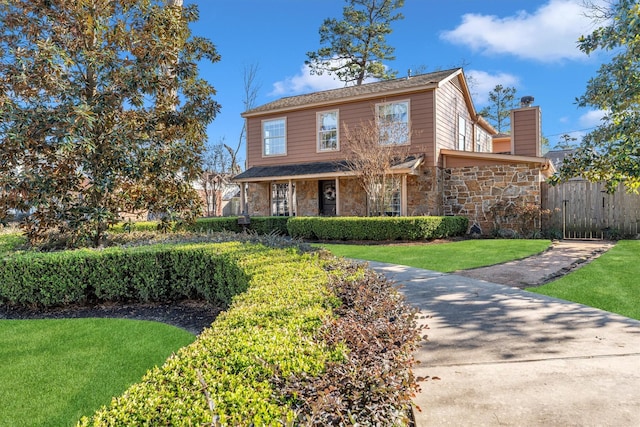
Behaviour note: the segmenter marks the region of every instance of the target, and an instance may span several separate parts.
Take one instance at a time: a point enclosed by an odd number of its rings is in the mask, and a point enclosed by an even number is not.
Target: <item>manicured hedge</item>
[[[329,240],[372,240],[376,241],[389,240],[418,240],[451,237],[466,234],[469,220],[465,217],[455,216],[435,217],[431,216],[417,216],[414,217],[292,217],[287,224],[289,235],[295,238]]]
[[[80,420],[79,426],[148,425],[227,425],[231,426],[336,425],[343,421],[360,425],[407,425],[407,407],[417,386],[410,370],[418,338],[414,311],[408,307],[390,283],[361,266],[339,262],[320,253],[302,253],[296,247],[270,248],[258,243],[229,243],[158,245],[124,249],[84,250],[53,253],[22,253],[4,257],[0,266],[0,300],[4,303],[40,304],[44,305],[95,299],[137,299],[148,300],[192,296],[233,302],[230,307],[189,346],[180,350],[162,366],[150,370],[143,379],[93,415]],[[274,239],[266,235],[264,241],[272,243]]]
[[[190,298],[197,298],[229,304],[233,295],[246,290],[247,279],[235,262],[233,248],[239,244],[227,243],[221,246],[205,245],[161,245],[130,248],[110,248],[102,250],[79,250],[47,253],[25,252],[0,259],[0,303],[36,306],[48,306],[99,301],[166,301]]]
[[[171,230],[189,231],[196,232],[206,232],[210,233],[223,231],[240,232],[244,230],[253,231],[259,234],[267,234],[274,233],[283,235],[287,235],[287,223],[288,217],[250,217],[250,222],[245,228],[238,223],[238,217],[234,216],[232,217],[222,217],[198,218],[194,224],[185,224],[171,223]],[[160,223],[157,221],[140,221],[138,222],[124,222],[110,228],[112,232],[145,231],[153,231],[157,230]]]

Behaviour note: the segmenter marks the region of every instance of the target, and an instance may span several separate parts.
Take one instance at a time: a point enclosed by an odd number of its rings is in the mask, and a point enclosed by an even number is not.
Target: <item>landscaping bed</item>
[[[301,251],[296,246],[272,248],[258,242],[228,242],[216,244],[165,245],[45,254],[27,253],[3,258],[0,300],[5,307],[14,310],[25,305],[42,307],[47,311],[79,309],[85,304],[108,307],[112,304],[133,312],[143,304],[156,308],[169,301],[187,301],[194,298],[227,307],[193,344],[180,350],[163,365],[148,372],[143,379],[94,415],[81,421],[80,425],[279,425],[286,424],[327,425],[344,423],[366,425],[407,425],[410,400],[417,387],[411,373],[412,355],[419,337],[412,311],[390,283],[360,266],[338,262],[335,258]]]

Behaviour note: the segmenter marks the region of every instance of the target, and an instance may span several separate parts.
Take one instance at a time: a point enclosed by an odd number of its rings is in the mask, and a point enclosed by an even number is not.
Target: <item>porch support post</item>
[[[341,215],[340,208],[340,194],[339,177],[336,177],[335,179],[336,199],[336,216],[340,216]]]
[[[289,178],[288,185],[288,202],[289,200],[288,207],[288,215],[289,217],[293,216],[293,202],[294,204],[293,195],[293,181]]]
[[[247,183],[241,182],[240,185],[240,206],[241,214],[248,214],[248,209],[246,205],[246,196],[245,191]]]
[[[403,216],[407,216],[408,214],[408,205],[407,182],[407,176],[408,175],[405,174],[401,175],[401,206],[400,215]]]

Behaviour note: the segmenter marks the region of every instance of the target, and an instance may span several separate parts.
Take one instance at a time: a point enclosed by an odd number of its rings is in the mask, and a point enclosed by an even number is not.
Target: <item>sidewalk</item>
[[[415,374],[427,380],[420,382],[422,390],[414,401],[422,410],[415,413],[417,426],[640,426],[640,322],[596,309],[473,278],[374,262],[369,262],[370,266],[403,286],[402,290],[409,302],[421,309],[421,323],[429,326],[425,332],[429,337],[416,352],[416,359],[422,362],[414,369]]]

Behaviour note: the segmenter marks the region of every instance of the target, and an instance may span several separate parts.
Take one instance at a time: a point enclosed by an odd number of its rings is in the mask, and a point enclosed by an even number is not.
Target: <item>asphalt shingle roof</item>
[[[438,83],[460,70],[460,68],[451,69],[424,74],[354,86],[350,86],[342,88],[283,98],[277,100],[246,111],[243,115],[248,115],[276,110],[300,107],[305,105],[327,103],[355,97],[360,97],[369,95],[375,96],[389,92],[402,91],[409,90]]]

